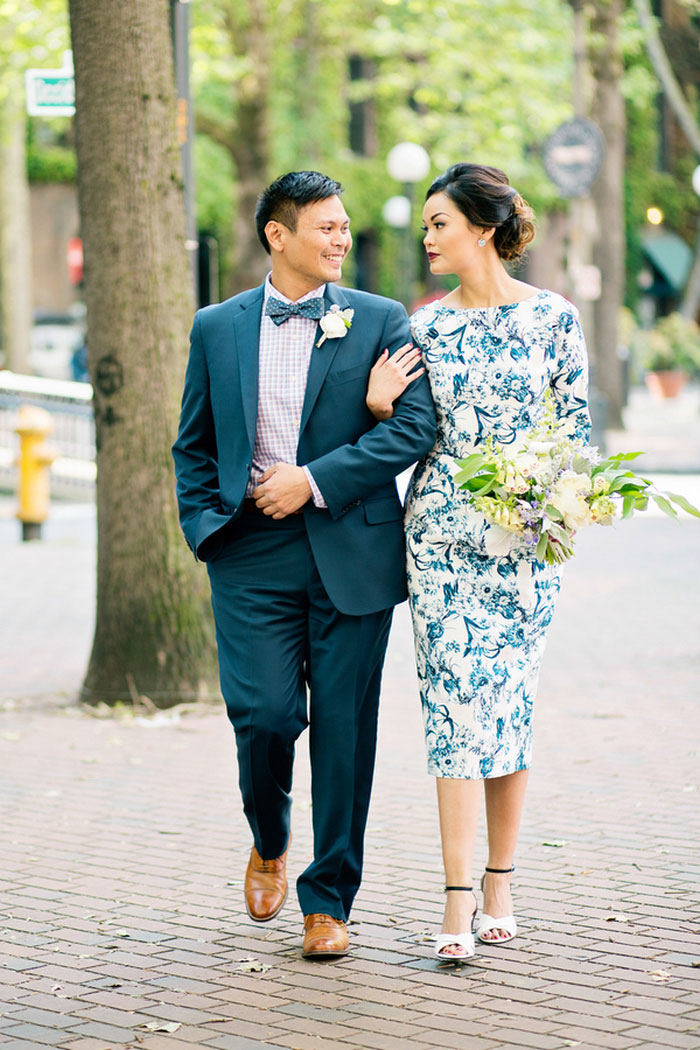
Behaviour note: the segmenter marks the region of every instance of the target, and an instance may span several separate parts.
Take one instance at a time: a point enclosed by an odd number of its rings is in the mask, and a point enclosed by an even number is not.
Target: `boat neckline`
[[[528,297],[524,299],[515,301],[510,303],[496,304],[489,306],[467,307],[456,307],[448,305],[442,305],[442,299],[434,301],[426,306],[434,305],[453,312],[466,312],[501,309],[511,308],[526,303],[534,301],[542,295],[547,293],[547,289],[539,289],[536,294]]]

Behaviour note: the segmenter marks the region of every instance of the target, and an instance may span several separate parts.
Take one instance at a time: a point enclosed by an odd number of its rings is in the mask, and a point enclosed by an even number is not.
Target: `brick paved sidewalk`
[[[441,919],[441,877],[433,783],[426,775],[405,606],[398,613],[387,668],[377,778],[367,842],[366,876],[353,917],[351,957],[337,963],[311,963],[300,958],[300,919],[292,897],[277,921],[261,928],[247,921],[242,902],[242,877],[249,841],[237,796],[232,739],[218,707],[140,719],[124,713],[101,719],[70,706],[6,704],[0,719],[0,1050],[53,1047],[69,1050],[185,1050],[194,1046],[233,1050],[353,1048],[503,1050],[511,1048],[699,1048],[700,1027],[698,795],[700,626],[698,526],[651,518],[612,530],[591,530],[580,539],[580,557],[569,567],[545,662],[537,708],[535,763],[517,863],[515,898],[521,933],[508,947],[482,947],[468,964],[445,965],[432,958],[429,940]],[[77,611],[64,630],[55,616],[50,660],[42,660],[42,647],[14,643],[30,670],[41,667],[47,691],[66,674],[55,665],[61,645],[89,646],[91,608],[79,618]],[[80,548],[50,544],[32,557],[55,565],[47,586],[59,586],[59,557],[70,591],[89,603],[91,562]],[[310,815],[305,743],[299,749],[290,873],[295,877],[310,856]],[[475,876],[485,859],[481,835]]]

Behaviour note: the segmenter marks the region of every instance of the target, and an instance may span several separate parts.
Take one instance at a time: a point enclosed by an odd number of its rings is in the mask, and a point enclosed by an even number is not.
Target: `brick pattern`
[[[53,1047],[63,1050],[186,1050],[189,1046],[227,1050],[389,1050],[455,1048],[470,1050],[700,1048],[700,856],[697,850],[698,761],[697,726],[697,589],[685,586],[700,570],[700,554],[693,529],[654,520],[581,538],[579,559],[569,567],[543,670],[537,713],[535,760],[513,887],[521,933],[509,947],[482,947],[467,964],[445,965],[432,957],[430,939],[439,926],[443,897],[434,788],[425,766],[406,609],[398,610],[386,671],[377,777],[367,841],[366,876],[350,926],[352,955],[337,963],[311,963],[299,957],[301,924],[293,894],[276,922],[258,927],[246,920],[241,885],[250,841],[238,800],[233,743],[223,711],[215,706],[145,721],[122,711],[102,718],[73,706],[5,704],[0,719],[0,1050]],[[298,750],[291,877],[304,868],[311,842],[308,768],[303,744]],[[271,966],[265,973],[245,973],[240,966],[252,957]],[[475,876],[486,859],[481,834]],[[32,681],[43,658],[32,651]],[[79,576],[72,586],[88,590],[87,578]]]

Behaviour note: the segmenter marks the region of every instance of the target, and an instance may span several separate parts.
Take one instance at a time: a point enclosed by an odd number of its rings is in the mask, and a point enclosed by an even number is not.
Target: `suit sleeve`
[[[206,509],[220,509],[217,447],[210,400],[208,371],[202,341],[200,315],[196,313],[190,337],[190,352],[185,381],[178,434],[172,449],[175,466],[177,498],[181,525],[189,546],[196,551],[197,524]]]
[[[409,385],[395,404],[392,418],[378,423],[352,444],[346,444],[306,464],[323,496],[332,517],[337,519],[353,501],[364,498],[374,489],[389,482],[423,456],[433,447],[436,435],[435,412],[426,373]],[[406,311],[398,304],[391,304],[377,350],[377,357],[385,346],[393,353],[412,338]]]

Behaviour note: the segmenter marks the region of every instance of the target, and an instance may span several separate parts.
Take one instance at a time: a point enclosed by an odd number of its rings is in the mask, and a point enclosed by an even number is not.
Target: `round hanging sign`
[[[604,154],[604,140],[599,128],[591,121],[581,117],[576,117],[559,125],[546,141],[543,147],[543,163],[548,176],[555,184],[563,197],[573,197],[584,196],[595,181],[600,171]]]

